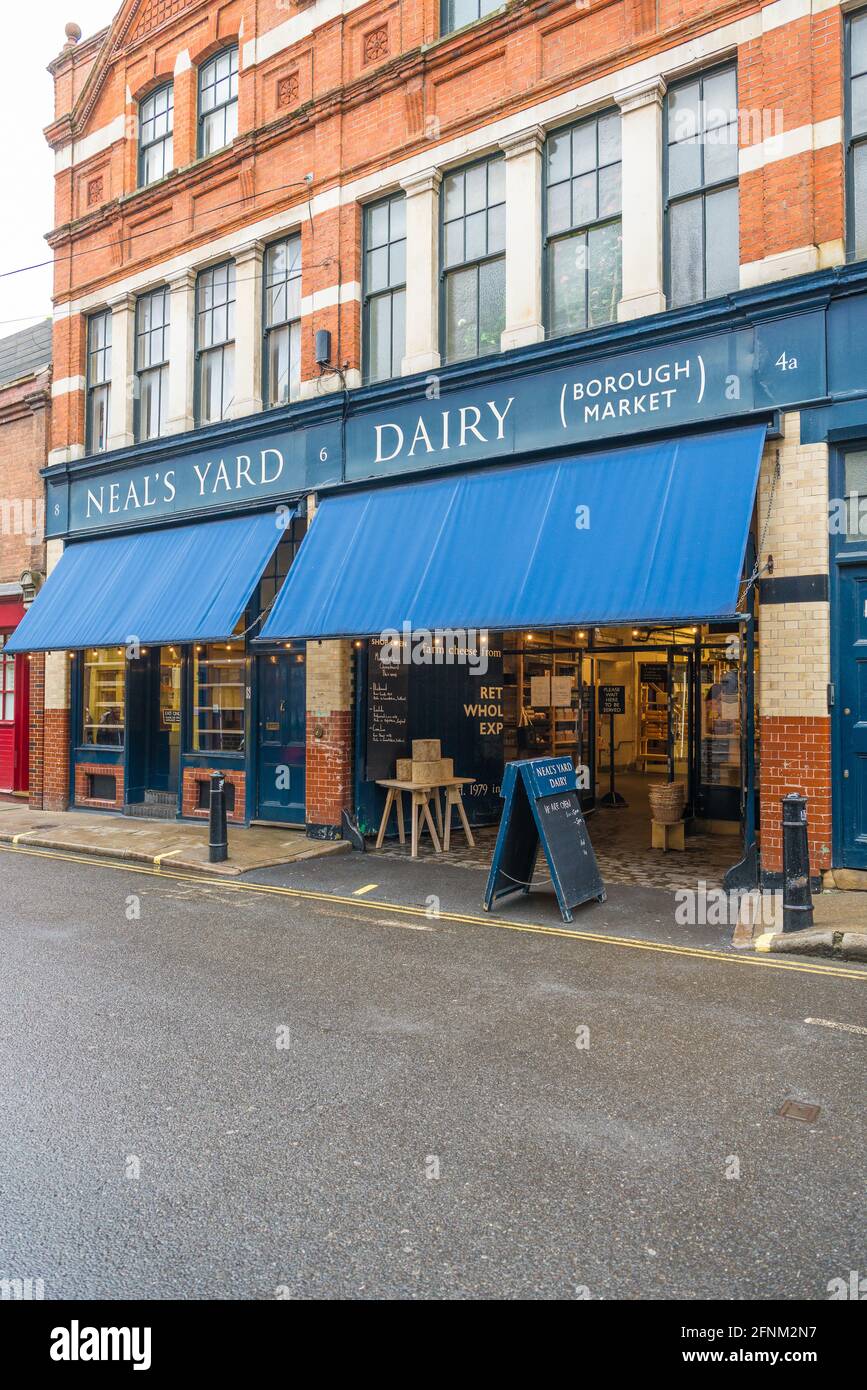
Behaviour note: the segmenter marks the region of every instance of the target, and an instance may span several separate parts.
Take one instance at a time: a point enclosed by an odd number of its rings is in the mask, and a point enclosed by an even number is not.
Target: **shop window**
[[[739,788],[741,781],[741,712],[739,662],[714,649],[704,649],[702,653],[700,682],[701,752],[700,780],[703,786]]]
[[[125,707],[125,656],[122,648],[90,649],[84,653],[83,667],[82,716],[82,741],[83,745],[117,748],[122,748],[124,741]]]
[[[210,779],[198,779],[197,784],[197,796],[196,809],[206,811],[210,810]],[[226,780],[224,784],[227,815],[233,815],[235,810],[236,790],[234,783]]]
[[[862,540],[867,532],[867,451],[860,450],[846,452],[844,488],[845,506],[843,510],[845,521],[845,536],[847,540]],[[838,534],[844,529],[835,519],[835,523]]]
[[[294,235],[268,246],[265,253],[265,283],[264,287],[265,343],[264,359],[266,374],[265,399],[268,407],[282,405],[299,397],[301,381],[301,235]]]
[[[364,332],[364,377],[369,381],[386,380],[400,375],[405,348],[406,288],[406,199],[401,193],[364,208],[364,287],[363,310]]]
[[[668,297],[672,308],[736,290],[739,280],[738,116],[736,69],[735,65],[686,80],[669,88],[667,99],[666,207],[668,256]]]
[[[549,135],[545,150],[547,312],[548,330],[551,335],[571,333],[616,320],[621,289],[621,124],[619,112],[610,112]]]
[[[139,108],[139,185],[145,187],[164,177],[173,169],[173,84],[169,83],[157,89],[141,102]]]
[[[445,35],[477,21],[502,6],[504,0],[441,0],[441,32]]]
[[[445,176],[441,196],[442,220],[442,315],[444,323],[445,358],[450,362],[499,352],[505,321],[505,159],[496,157]]]
[[[223,50],[199,68],[199,131],[198,152],[200,156],[207,156],[229,145],[238,133],[238,47],[234,46]]]
[[[167,287],[161,287],[141,296],[136,302],[136,366],[137,378],[136,433],[139,440],[155,438],[165,433],[168,412],[169,307],[169,292]]]
[[[108,424],[110,393],[112,326],[111,312],[107,309],[89,317],[87,324],[87,395],[86,450],[90,454],[106,451],[108,442]]]
[[[200,272],[197,281],[197,424],[202,425],[228,418],[234,399],[234,353],[236,272],[234,262],[228,262]]]
[[[205,753],[241,753],[245,750],[246,706],[245,652],[243,641],[196,646],[194,657],[193,751]]]
[[[15,703],[15,656],[2,650],[7,639],[6,634],[0,634],[0,722],[10,724],[14,721]]]
[[[847,175],[848,237],[850,257],[858,260],[867,256],[867,9],[851,17],[848,22],[847,101]]]

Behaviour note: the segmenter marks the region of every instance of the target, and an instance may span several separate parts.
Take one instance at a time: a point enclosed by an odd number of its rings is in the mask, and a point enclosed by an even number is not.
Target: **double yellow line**
[[[815,974],[849,980],[867,980],[867,970],[822,964],[812,961],[779,960],[750,953],[723,952],[706,949],[657,943],[634,938],[539,924],[505,920],[496,916],[441,912],[433,916],[425,908],[389,903],[381,900],[325,893],[312,890],[231,880],[221,876],[197,874],[125,861],[106,860],[93,856],[2,844],[0,850],[10,854],[20,854],[211,887],[234,892],[276,896],[321,903],[334,907],[348,906],[378,914],[420,918],[433,922],[444,922],[494,928],[521,933],[563,938],[584,942],[757,968]]]

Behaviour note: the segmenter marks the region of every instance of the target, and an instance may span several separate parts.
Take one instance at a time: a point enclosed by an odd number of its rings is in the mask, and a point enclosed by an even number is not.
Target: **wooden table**
[[[410,795],[411,817],[411,857],[418,857],[419,834],[426,823],[436,854],[450,849],[452,810],[456,806],[470,848],[475,846],[461,798],[461,786],[473,782],[472,778],[455,777],[442,782],[423,785],[392,779],[379,780],[376,784],[387,789],[386,802],[376,841],[376,849],[382,847],[391,810],[395,808],[400,843],[405,845],[405,833],[403,809],[403,793]],[[438,793],[441,789],[445,791],[445,822]],[[436,827],[430,809],[430,801],[434,802]]]

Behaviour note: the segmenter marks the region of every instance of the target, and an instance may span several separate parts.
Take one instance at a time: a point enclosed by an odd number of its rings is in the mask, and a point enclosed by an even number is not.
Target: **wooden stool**
[[[459,819],[464,831],[469,848],[474,848],[475,844],[462,801],[461,788],[464,783],[464,779],[459,779],[452,783],[446,784],[444,788],[446,796],[445,813],[445,828],[443,840],[443,848],[445,852],[449,852],[452,821],[452,809],[457,808]],[[439,807],[439,796],[436,801]]]
[[[385,806],[376,842],[376,849],[380,849],[383,843],[392,806],[395,807],[400,845],[405,845],[405,834],[402,795],[401,789],[394,786],[388,786]]]
[[[436,854],[442,853],[442,847],[430,808],[432,798],[436,803],[436,814],[440,832],[442,835],[442,818],[438,796],[432,787],[419,786],[394,779],[386,779],[377,783],[387,789],[386,802],[376,841],[376,849],[382,847],[392,806],[396,808],[400,844],[405,844],[402,795],[405,790],[411,796],[411,857],[418,857],[419,836],[426,823]]]
[[[652,819],[651,824],[652,833],[651,847],[665,851],[674,850],[685,851],[685,822],[681,820],[675,823],[665,823]]]

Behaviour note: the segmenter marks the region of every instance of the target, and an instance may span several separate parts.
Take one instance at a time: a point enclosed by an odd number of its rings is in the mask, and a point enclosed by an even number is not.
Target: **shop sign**
[[[216,512],[259,503],[263,505],[340,481],[343,461],[338,424],[292,430],[288,426],[245,443],[200,448],[186,453],[177,449],[153,462],[138,464],[113,472],[73,473],[71,479],[47,479],[46,534],[94,533]]]
[[[564,367],[507,375],[495,367],[487,384],[453,389],[437,375],[419,379],[417,396],[402,397],[392,405],[369,407],[349,400],[345,431],[339,418],[314,425],[283,426],[251,435],[246,441],[184,447],[182,438],[147,453],[147,461],[112,471],[95,462],[47,478],[46,534],[93,534],[269,503],[346,483],[448,466],[474,465],[612,440],[625,444],[643,433],[748,416],[758,411],[818,401],[828,395],[824,309],[813,309],[729,330],[686,338],[654,347],[612,353]]]
[[[739,329],[691,338],[661,346],[615,354],[533,374],[500,378],[484,387],[438,392],[437,379],[429,376],[420,388],[420,399],[400,402],[391,411],[361,412],[348,421],[346,479],[355,480],[449,465],[477,463],[612,439],[627,443],[633,435],[708,421],[742,417],[760,410],[814,400],[826,394],[824,312],[815,310]]]
[[[598,690],[599,715],[621,715],[626,713],[625,698],[625,685],[599,685]]]
[[[530,892],[539,845],[543,850],[564,921],[572,922],[574,908],[592,899],[604,902],[606,894],[581,808],[575,771],[571,759],[549,757],[511,762],[506,766],[503,784],[504,806],[485,895],[485,908],[490,911],[498,899],[520,892]]]

